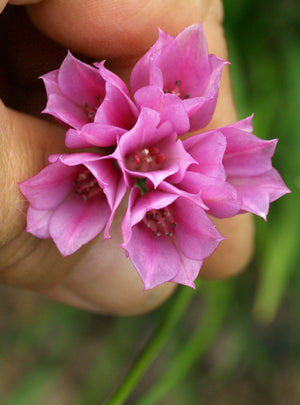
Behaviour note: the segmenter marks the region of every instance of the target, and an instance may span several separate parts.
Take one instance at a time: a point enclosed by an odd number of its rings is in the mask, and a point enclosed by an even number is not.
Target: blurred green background
[[[4,287],[0,287],[0,405],[95,405],[104,403],[105,399],[114,392],[122,380],[129,375],[134,386],[125,403],[115,397],[108,404],[203,404],[207,405],[248,404],[296,405],[300,403],[300,248],[300,173],[299,169],[300,151],[300,8],[298,0],[237,0],[224,0],[225,12],[225,25],[229,46],[234,90],[240,119],[255,112],[254,125],[256,135],[265,139],[280,138],[273,162],[293,193],[272,204],[267,223],[257,218],[257,247],[254,259],[246,272],[231,281],[200,283],[196,295],[184,287],[162,307],[150,314],[133,318],[105,317],[86,313],[58,304],[49,302],[31,294]],[[141,371],[164,341],[161,350],[143,376],[138,374],[138,366]],[[156,339],[141,357],[138,355],[158,328]],[[129,372],[136,359],[141,359],[133,371]]]

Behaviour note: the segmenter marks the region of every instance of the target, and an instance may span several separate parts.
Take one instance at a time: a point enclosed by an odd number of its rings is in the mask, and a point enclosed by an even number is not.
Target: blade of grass
[[[139,401],[137,405],[147,405],[158,404],[173,387],[184,377],[199,360],[202,355],[207,351],[213,342],[215,337],[221,326],[227,312],[232,292],[232,282],[227,281],[223,282],[212,282],[209,286],[207,293],[207,300],[204,314],[197,327],[195,332],[174,361],[172,365],[168,367],[167,371],[150,391]]]
[[[119,387],[111,397],[105,401],[105,405],[119,405],[123,404],[130,394],[135,386],[141,378],[160,350],[169,336],[187,307],[192,298],[195,293],[191,288],[185,287],[180,287],[174,304],[166,315],[165,319],[146,347],[137,359],[131,370],[123,381]]]

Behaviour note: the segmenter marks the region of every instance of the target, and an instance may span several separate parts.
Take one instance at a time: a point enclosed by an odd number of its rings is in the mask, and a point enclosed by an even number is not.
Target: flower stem
[[[210,285],[208,290],[206,307],[202,318],[197,327],[195,332],[182,349],[173,363],[168,367],[166,372],[159,380],[136,405],[147,405],[158,404],[171,389],[175,387],[178,383],[189,371],[193,366],[208,349],[213,342],[215,337],[221,326],[229,306],[232,289],[232,283],[228,281],[223,282],[215,282]]]
[[[115,393],[105,402],[105,405],[119,405],[123,404],[156,356],[171,333],[171,332],[184,312],[195,293],[193,289],[185,287],[180,287],[174,304],[166,315],[164,320],[148,344],[137,359],[132,368]]]

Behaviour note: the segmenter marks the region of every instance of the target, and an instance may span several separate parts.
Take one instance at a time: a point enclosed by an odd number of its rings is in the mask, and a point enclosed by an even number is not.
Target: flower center
[[[175,87],[174,85],[171,91],[167,88],[164,88],[164,93],[171,93],[177,96],[182,99],[188,99],[190,97],[188,93],[182,94],[181,83],[183,83],[179,79],[175,81]]]
[[[160,209],[154,209],[148,212],[143,219],[143,223],[158,237],[162,235],[169,236],[169,237],[173,236],[173,232],[177,225],[171,212],[168,207]]]
[[[159,169],[164,161],[165,161],[166,157],[165,153],[161,152],[158,147],[152,147],[148,148],[144,148],[126,158],[126,165],[129,170],[144,172],[151,171]]]
[[[100,105],[102,101],[103,101],[99,95],[96,95],[95,97],[97,106],[93,107],[89,106],[85,101],[82,106],[83,109],[86,113],[88,118],[92,123],[94,120],[94,119],[97,109]]]
[[[93,175],[88,169],[84,167],[83,170],[78,173],[77,176],[74,181],[75,190],[76,194],[82,196],[83,200],[86,201],[102,193],[102,189],[100,188],[98,183],[96,179]]]

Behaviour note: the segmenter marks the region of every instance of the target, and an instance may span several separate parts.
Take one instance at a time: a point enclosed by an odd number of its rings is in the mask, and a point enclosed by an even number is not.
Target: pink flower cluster
[[[104,62],[87,65],[68,53],[60,68],[42,76],[49,97],[45,111],[67,127],[65,142],[67,147],[76,150],[72,154],[50,155],[48,166],[35,176],[18,185],[29,202],[26,231],[40,238],[52,238],[62,255],[69,255],[104,231],[104,239],[110,237],[110,228],[116,212],[127,190],[129,194],[128,208],[122,222],[123,247],[137,270],[146,288],[152,288],[167,281],[193,286],[204,259],[211,255],[223,238],[208,217],[227,218],[243,212],[251,212],[265,218],[270,203],[289,191],[271,162],[277,140],[263,141],[252,134],[251,117],[232,125],[197,134],[185,140],[179,139],[182,134],[204,128],[211,119],[215,109],[222,69],[227,62],[208,52],[206,40],[201,25],[193,25],[182,32],[175,38],[160,30],[157,41],[133,68],[130,81],[130,91],[120,78],[104,67]]]

